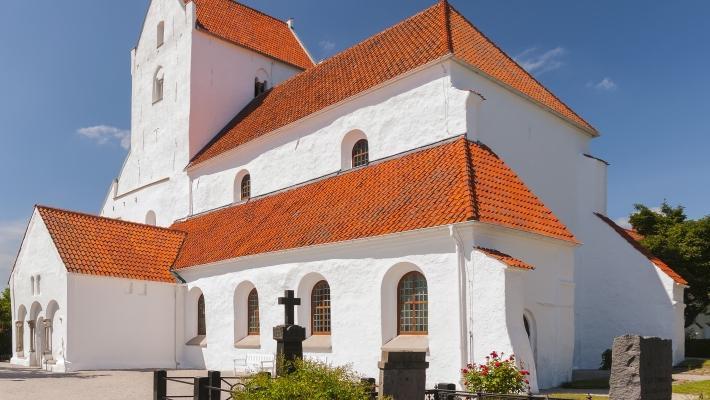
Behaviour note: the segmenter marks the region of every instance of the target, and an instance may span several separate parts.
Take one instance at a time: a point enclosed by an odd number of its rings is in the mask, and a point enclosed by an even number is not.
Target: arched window
[[[267,88],[267,81],[265,80],[261,80],[257,77],[255,78],[254,89],[254,97],[256,97],[265,92]]]
[[[204,295],[200,294],[197,305],[197,335],[206,335],[206,329],[205,308],[205,304]]]
[[[258,300],[258,292],[254,287],[248,295],[247,304],[248,327],[247,334],[249,335],[260,335],[259,305]]]
[[[31,276],[30,280],[31,286],[31,292],[33,296],[36,294],[35,287],[35,280],[34,276]]]
[[[367,164],[369,160],[368,155],[368,141],[365,139],[360,139],[354,144],[352,151],[352,168],[363,166]]]
[[[153,82],[153,103],[159,102],[163,99],[163,95],[164,91],[163,92],[164,80],[164,72],[162,68],[158,68],[155,74]]]
[[[157,28],[157,45],[156,47],[158,48],[162,46],[164,42],[164,25],[165,27],[164,21],[162,21],[158,23]]]
[[[240,197],[242,201],[247,201],[250,197],[250,174],[246,174],[242,179],[240,185]]]
[[[398,286],[398,334],[411,335],[428,334],[428,298],[427,283],[425,278],[420,272],[409,272],[400,279]]]
[[[152,211],[148,211],[145,218],[145,224],[153,226],[156,226],[157,224],[157,217],[155,212],[151,210]]]
[[[326,280],[322,280],[317,283],[314,286],[311,293],[311,331],[312,335],[330,335],[331,331],[331,319],[330,296],[330,290],[329,285]]]

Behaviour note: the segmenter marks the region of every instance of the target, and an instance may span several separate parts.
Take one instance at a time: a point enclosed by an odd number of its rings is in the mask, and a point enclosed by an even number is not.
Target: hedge
[[[687,339],[685,352],[686,357],[710,358],[710,339]]]

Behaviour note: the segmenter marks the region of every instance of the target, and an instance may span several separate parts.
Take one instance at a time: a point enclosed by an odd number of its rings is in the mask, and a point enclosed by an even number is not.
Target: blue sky
[[[692,218],[710,214],[710,119],[710,28],[710,1],[688,0],[681,2],[651,2],[639,0],[522,1],[504,0],[451,0],[455,7],[603,134],[593,145],[593,153],[609,161],[609,215],[616,219],[627,216],[636,202],[657,206],[662,200],[684,205]],[[118,172],[127,150],[121,145],[130,128],[130,50],[134,45],[149,0],[114,1],[74,0],[67,2],[43,0],[5,2],[0,27],[0,246],[0,281],[4,281],[33,205],[38,203],[97,213],[110,184]],[[248,0],[243,2],[283,19],[294,17],[297,31],[316,59],[323,59],[431,5],[434,0],[360,0],[355,2],[307,0]]]

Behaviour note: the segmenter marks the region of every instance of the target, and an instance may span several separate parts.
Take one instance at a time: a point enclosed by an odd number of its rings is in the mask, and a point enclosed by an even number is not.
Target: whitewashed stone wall
[[[70,273],[68,280],[69,299],[68,314],[70,325],[66,351],[67,370],[151,368],[176,368],[175,306],[176,292],[176,284],[76,274]]]
[[[65,347],[67,332],[67,272],[54,245],[47,229],[39,213],[35,210],[32,216],[10,280],[13,322],[13,356],[10,363],[26,366],[39,366],[42,362],[42,345],[43,329],[39,322],[45,318],[51,319],[53,324],[52,339],[52,359],[56,360],[55,370],[60,371],[64,369]],[[21,357],[15,351],[17,340],[14,322],[23,319],[24,329],[24,352]],[[29,320],[37,320],[36,350],[35,354],[30,354],[30,330],[27,324]],[[17,313],[22,307],[25,311],[23,316]],[[39,291],[36,281],[39,277]]]

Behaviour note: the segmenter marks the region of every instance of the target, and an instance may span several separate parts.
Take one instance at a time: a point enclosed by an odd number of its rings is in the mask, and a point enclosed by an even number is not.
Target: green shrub
[[[611,370],[612,364],[612,351],[611,349],[607,349],[602,353],[601,357],[600,370]]]
[[[275,378],[263,374],[257,375],[249,379],[244,387],[234,391],[232,399],[237,400],[370,400],[369,388],[362,384],[359,377],[349,366],[343,367],[334,367],[321,362],[306,360],[297,360],[294,365],[296,369],[293,373]]]
[[[685,357],[710,358],[710,339],[687,339],[685,343],[686,347],[685,352]]]
[[[528,371],[517,367],[514,354],[506,359],[503,358],[503,353],[492,352],[489,357],[486,357],[486,363],[480,364],[468,364],[466,368],[462,369],[464,384],[468,391],[501,394],[514,394],[525,393],[529,387]]]

